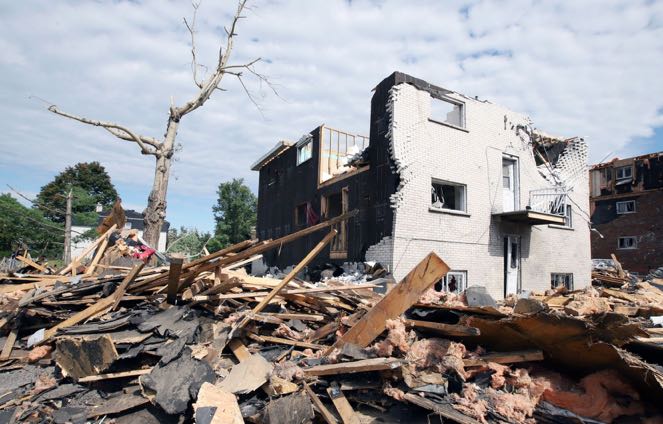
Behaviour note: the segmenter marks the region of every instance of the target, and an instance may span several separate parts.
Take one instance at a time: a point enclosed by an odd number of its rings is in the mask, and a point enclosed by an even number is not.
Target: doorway
[[[521,262],[520,257],[521,247],[520,236],[513,235],[509,235],[504,238],[504,274],[505,284],[504,293],[505,297],[511,294],[517,294],[520,287],[520,272]]]
[[[322,216],[326,220],[339,216],[348,212],[349,189],[346,187],[339,192],[333,193],[322,197]],[[348,242],[347,231],[348,224],[346,219],[332,226],[338,233],[331,242],[330,251],[330,259],[346,259],[348,251]]]
[[[509,158],[503,157],[502,164],[503,195],[503,212],[511,212],[517,210],[517,202],[518,184],[516,160]]]

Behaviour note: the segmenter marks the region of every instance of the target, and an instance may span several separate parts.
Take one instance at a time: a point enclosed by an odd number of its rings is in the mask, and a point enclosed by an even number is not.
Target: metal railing
[[[566,216],[567,199],[568,195],[566,189],[561,187],[557,187],[553,188],[539,189],[530,191],[529,202],[529,208],[534,211],[553,215]]]

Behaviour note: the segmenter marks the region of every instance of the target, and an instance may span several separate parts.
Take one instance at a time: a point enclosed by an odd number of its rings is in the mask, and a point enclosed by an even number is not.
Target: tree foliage
[[[68,167],[49,183],[42,187],[37,197],[36,207],[49,219],[55,222],[65,223],[66,195],[70,188],[73,194],[72,207],[72,218],[78,225],[96,225],[97,217],[95,210],[97,202],[106,207],[110,207],[118,196],[117,192],[111,181],[110,177],[103,166],[99,162],[78,163],[72,167]]]
[[[201,255],[206,244],[212,237],[211,233],[200,232],[194,228],[187,228],[182,226],[179,230],[176,228],[170,229],[168,233],[168,245],[167,252],[170,254],[176,253],[184,255],[191,259],[200,255]]]
[[[0,194],[0,256],[9,256],[15,249],[26,247],[32,251],[32,256],[39,256],[43,255],[50,258],[60,257],[62,253],[64,234],[64,228],[59,224],[54,223],[45,218],[39,210],[28,208],[22,205],[15,199],[8,194]]]
[[[214,238],[210,241],[208,249],[214,251],[250,238],[252,231],[256,224],[256,220],[257,198],[245,184],[243,179],[234,179],[229,182],[224,182],[219,185],[217,192],[218,198],[217,203],[213,208],[214,216],[216,221],[215,234]]]

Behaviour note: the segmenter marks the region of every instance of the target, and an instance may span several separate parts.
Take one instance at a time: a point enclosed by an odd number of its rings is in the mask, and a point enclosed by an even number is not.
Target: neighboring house
[[[615,159],[610,162],[595,165],[590,169],[591,192],[591,220],[598,233],[592,233],[592,257],[598,259],[609,259],[613,252],[624,268],[632,272],[644,274],[663,265],[663,151],[646,155],[625,159]]]
[[[251,169],[260,171],[257,230],[260,240],[279,237],[347,211],[359,210],[356,216],[337,226],[339,234],[332,243],[313,263],[376,260],[393,272],[399,281],[429,252],[434,251],[453,268],[441,285],[460,291],[471,285],[485,286],[496,299],[524,290],[543,291],[562,283],[576,289],[589,285],[591,269],[588,216],[587,146],[581,138],[560,139],[533,130],[527,117],[496,105],[444,89],[396,71],[375,88],[371,103],[370,138],[354,135],[321,125],[295,143],[282,141],[254,164]],[[321,231],[291,243],[264,256],[267,265],[283,267],[299,262],[325,234]]]
[[[75,221],[72,225],[72,241],[71,254],[73,259],[78,256],[95,240],[85,240],[76,242],[77,236],[84,233],[94,227],[82,225],[76,225]],[[137,230],[139,237],[143,238],[144,223],[142,213],[131,210],[125,210],[126,222],[124,229],[128,230],[133,229]],[[157,251],[162,252],[166,251],[167,235],[170,224],[168,221],[164,221],[160,234],[158,247],[156,247]],[[98,224],[109,215],[110,211],[101,211],[97,210],[99,216],[98,220]]]

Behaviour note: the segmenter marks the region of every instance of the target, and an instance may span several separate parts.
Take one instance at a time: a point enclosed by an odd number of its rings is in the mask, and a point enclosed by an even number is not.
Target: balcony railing
[[[568,195],[566,189],[561,187],[540,189],[530,191],[529,208],[534,211],[553,215],[566,216],[567,199]]]

